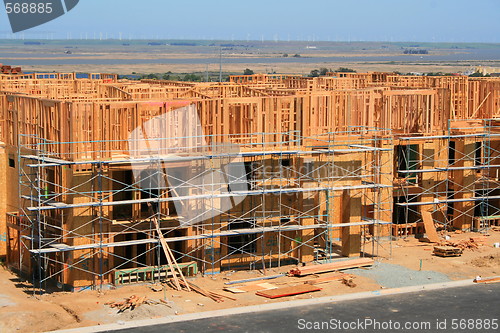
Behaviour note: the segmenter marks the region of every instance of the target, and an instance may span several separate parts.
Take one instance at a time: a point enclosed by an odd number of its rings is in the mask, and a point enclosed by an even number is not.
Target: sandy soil
[[[422,270],[429,270],[444,273],[452,280],[456,280],[468,278],[473,278],[477,276],[493,276],[500,275],[500,249],[492,247],[494,243],[500,242],[500,232],[496,231],[491,231],[488,235],[483,235],[476,233],[446,233],[451,237],[450,241],[468,240],[472,237],[484,237],[485,245],[473,250],[464,250],[462,256],[458,257],[450,257],[444,258],[432,255],[433,248],[433,244],[419,242],[416,238],[411,237],[393,242],[392,257],[387,249],[380,251],[381,261],[401,265],[414,270],[420,270],[420,260],[422,260]]]
[[[323,290],[318,292],[272,300],[258,296],[253,292],[234,294],[223,291],[224,283],[230,281],[259,277],[263,274],[258,271],[230,271],[214,276],[196,277],[191,281],[200,287],[233,297],[235,301],[228,299],[221,303],[217,303],[210,299],[192,292],[178,291],[166,287],[165,291],[155,292],[147,285],[134,285],[106,291],[87,291],[76,294],[60,292],[33,297],[28,285],[6,270],[0,267],[0,332],[38,332],[141,319],[154,318],[167,315],[191,313],[267,303],[376,290],[382,287],[370,278],[357,276],[353,279],[357,287],[351,288],[338,281],[317,285]],[[433,244],[422,243],[412,237],[384,244],[379,250],[379,261],[403,266],[416,271],[420,270],[420,263],[422,259],[422,270],[446,273],[451,280],[471,278],[480,275],[484,277],[500,275],[500,249],[493,247],[493,243],[500,242],[500,231],[493,231],[485,237],[485,245],[476,250],[465,250],[461,257],[443,258],[432,255]],[[120,314],[103,303],[121,300],[132,295],[145,296],[152,300],[168,299],[170,305],[144,305],[132,311],[128,310]],[[284,276],[277,279],[266,281],[281,286],[291,286],[304,283],[302,278]],[[453,241],[482,236],[476,233],[448,233]],[[294,266],[285,266],[280,268],[268,269],[266,274],[273,275],[286,272]]]
[[[257,296],[253,291],[242,294],[233,294],[223,290],[224,282],[263,276],[258,272],[226,272],[214,277],[198,277],[190,281],[203,288],[237,299],[235,301],[227,299],[221,303],[217,303],[210,299],[193,292],[177,291],[167,287],[165,292],[154,292],[149,285],[138,285],[122,287],[117,289],[99,292],[93,291],[82,292],[77,294],[61,292],[34,297],[29,289],[16,286],[17,278],[5,269],[0,269],[0,276],[3,296],[7,296],[15,305],[0,307],[0,332],[41,332],[53,330],[89,326],[124,321],[159,317],[168,315],[200,312],[267,303],[273,303],[285,300],[304,299],[380,289],[378,285],[369,279],[362,277],[355,277],[356,288],[351,288],[337,281],[319,285],[323,289],[318,292],[272,300]],[[122,300],[132,295],[145,296],[152,300],[158,301],[165,298],[171,302],[170,306],[162,305],[143,305],[132,311],[128,310],[118,315],[117,311],[104,304],[108,302]],[[291,286],[304,283],[300,278],[288,277],[282,277],[271,281],[279,286]],[[288,271],[294,266],[286,266],[279,269],[268,270],[268,275],[273,275]]]

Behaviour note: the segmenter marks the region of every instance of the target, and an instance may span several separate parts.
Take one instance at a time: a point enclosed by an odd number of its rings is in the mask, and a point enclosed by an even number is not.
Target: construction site
[[[318,78],[278,75],[233,75],[228,83],[195,83],[157,80],[128,81],[111,74],[78,74],[70,73],[24,74],[15,72],[0,75],[0,138],[2,145],[0,174],[2,193],[0,204],[0,250],[9,269],[31,280],[35,294],[53,288],[66,291],[107,288],[124,284],[158,281],[172,275],[215,275],[225,271],[266,269],[295,264],[327,263],[343,257],[377,257],[379,249],[391,248],[391,242],[402,237],[419,237],[436,243],[437,231],[487,231],[500,222],[500,118],[500,79],[459,76],[406,76],[389,73],[332,73]]]

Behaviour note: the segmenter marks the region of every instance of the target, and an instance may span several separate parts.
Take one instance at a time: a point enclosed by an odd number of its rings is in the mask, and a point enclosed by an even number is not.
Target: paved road
[[[500,284],[491,284],[411,293],[334,303],[256,313],[245,314],[198,320],[116,331],[121,333],[140,332],[156,333],[175,332],[204,333],[219,332],[293,332],[316,331],[341,332],[493,332],[500,332]],[[341,328],[348,323],[352,329],[345,330]],[[407,322],[411,325],[409,330],[404,329]],[[473,319],[474,321],[460,321],[460,319]],[[489,325],[490,330],[484,329]],[[396,328],[400,324],[400,331]]]

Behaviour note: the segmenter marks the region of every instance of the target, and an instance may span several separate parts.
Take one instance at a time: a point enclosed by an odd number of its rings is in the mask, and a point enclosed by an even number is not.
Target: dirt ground
[[[455,280],[470,278],[474,278],[477,276],[493,276],[500,275],[500,248],[493,248],[493,244],[500,242],[500,232],[492,230],[488,235],[476,233],[446,233],[450,237],[449,241],[456,242],[463,240],[469,240],[471,237],[484,239],[484,245],[474,250],[466,249],[460,257],[449,257],[445,258],[436,256],[432,254],[434,244],[419,242],[415,237],[409,237],[405,239],[400,239],[392,243],[392,255],[386,246],[379,252],[381,262],[386,262],[403,266],[413,270],[420,270],[420,260],[422,260],[422,270],[427,270],[439,272],[446,274],[450,279]]]
[[[167,315],[182,314],[293,300],[378,290],[382,287],[375,280],[360,276],[354,276],[355,287],[349,287],[338,281],[319,284],[322,290],[317,292],[276,299],[268,299],[257,295],[253,292],[234,294],[222,290],[225,282],[260,277],[264,274],[259,271],[229,271],[213,276],[199,276],[189,280],[199,287],[232,297],[237,300],[227,299],[223,302],[217,303],[210,299],[194,292],[178,291],[168,288],[163,291],[156,292],[151,289],[151,285],[133,285],[105,291],[87,291],[76,293],[59,292],[33,297],[30,286],[2,267],[0,271],[0,332],[39,332],[119,322],[132,320],[162,317]],[[415,271],[424,270],[444,273],[452,280],[473,278],[479,275],[484,277],[500,275],[500,248],[494,248],[493,244],[500,241],[500,232],[492,230],[488,236],[484,234],[484,245],[474,250],[464,250],[463,256],[445,258],[437,257],[432,254],[433,244],[423,243],[412,237],[382,244],[379,248],[378,262],[402,266]],[[128,309],[121,314],[104,303],[122,300],[132,295],[145,296],[151,300],[166,299],[169,304],[143,305],[132,311]],[[261,281],[275,284],[279,287],[303,284],[304,278],[284,276],[273,280]],[[477,233],[448,233],[451,241],[467,240],[471,237],[483,237]],[[266,270],[268,275],[285,273],[294,266],[285,266]]]
[[[466,72],[479,64],[483,66],[500,67],[500,61],[492,60],[478,62],[470,61],[438,62],[398,62],[348,61],[340,63],[335,63],[319,61],[316,63],[301,63],[297,62],[277,63],[262,62],[249,65],[226,63],[223,67],[223,72],[229,74],[243,73],[242,68],[249,67],[257,74],[267,73],[272,69],[275,73],[290,75],[309,75],[312,69],[317,69],[323,67],[335,69],[339,67],[345,67],[354,69],[360,73],[372,71],[379,72],[392,72],[396,71],[401,73],[418,72],[424,73],[431,72],[456,73]],[[50,72],[54,71],[63,73],[78,72],[107,73],[114,73],[122,75],[127,75],[133,73],[147,74],[152,73],[165,73],[169,71],[176,73],[203,73],[207,70],[211,73],[218,73],[219,68],[219,64],[209,64],[208,67],[204,64],[146,64],[106,65],[73,65],[61,64],[59,65],[41,65],[31,66],[27,65],[23,66],[23,71],[28,72],[34,71],[41,72]]]

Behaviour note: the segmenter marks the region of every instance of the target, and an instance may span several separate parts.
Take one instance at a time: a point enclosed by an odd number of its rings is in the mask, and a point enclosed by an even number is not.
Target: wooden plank
[[[260,291],[255,294],[261,296],[272,299],[301,294],[318,291],[323,290],[321,288],[306,284],[301,285],[280,288],[264,291]]]
[[[440,242],[440,238],[435,228],[431,212],[427,211],[422,207],[421,209],[421,213],[424,224],[425,231],[426,235],[430,242],[435,243],[436,243]]]
[[[351,215],[351,199],[349,190],[343,190],[341,197],[341,207],[340,211],[341,217],[341,223],[349,223]],[[342,229],[341,245],[342,247],[341,252],[343,256],[349,256],[353,249],[351,249],[351,230],[348,226]]]
[[[496,283],[500,282],[500,277],[495,277],[497,278],[481,279],[474,279],[475,284],[476,283],[480,283],[487,284]]]
[[[164,237],[159,224],[156,217],[153,217],[152,219],[156,229],[162,248],[167,259],[168,264],[172,271],[173,279],[176,286],[177,290],[182,290],[181,286],[180,286],[176,271],[178,272],[188,291],[190,291],[190,287],[186,280],[171,251]]]
[[[260,283],[246,285],[233,287],[225,287],[224,290],[234,293],[242,293],[254,291],[258,291],[275,289],[279,288],[275,285],[270,283],[264,282]]]
[[[290,270],[289,275],[302,276],[308,275],[339,270],[369,266],[373,265],[374,261],[373,259],[365,258],[360,258],[358,259],[344,260],[326,264],[313,265],[309,266],[298,267],[294,269]]]
[[[313,284],[318,284],[341,280],[345,278],[352,278],[352,275],[343,273],[336,273],[331,275],[325,276],[321,276],[323,277],[313,279],[309,279],[303,282],[306,284],[310,284],[315,285]]]
[[[281,277],[286,276],[286,274],[280,274],[278,275],[268,276],[264,276],[256,278],[249,279],[243,280],[238,280],[227,282],[226,281],[225,285],[239,284],[243,283],[256,281],[273,279]]]

